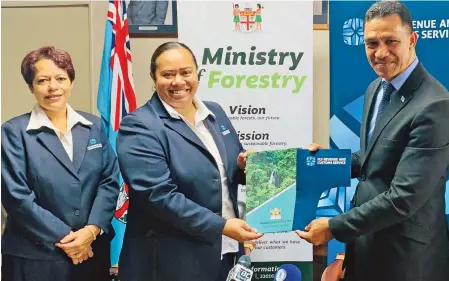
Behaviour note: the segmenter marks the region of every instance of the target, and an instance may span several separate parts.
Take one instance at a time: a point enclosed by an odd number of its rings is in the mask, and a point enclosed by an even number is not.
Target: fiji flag
[[[128,22],[125,1],[110,1],[106,24],[104,44],[100,77],[97,101],[97,105],[107,134],[112,147],[116,149],[116,138],[120,122],[127,113],[136,109],[136,100],[134,90],[131,55],[128,28]],[[121,188],[114,217],[112,222],[117,236],[112,240],[111,251],[111,263],[114,267],[118,266],[118,260],[122,245],[123,237],[126,225],[126,220],[128,205],[128,188],[124,182],[120,176]]]

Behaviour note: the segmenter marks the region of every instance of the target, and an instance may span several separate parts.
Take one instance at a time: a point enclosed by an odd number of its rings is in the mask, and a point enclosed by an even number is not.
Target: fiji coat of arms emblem
[[[116,219],[125,224],[127,223],[127,215],[129,203],[128,188],[129,187],[125,184],[127,183],[123,183],[120,189],[119,197],[118,197],[116,209],[114,216]]]
[[[240,32],[245,32],[262,31],[262,11],[264,7],[260,4],[256,4],[253,8],[251,3],[247,3],[243,9],[240,5],[233,3],[233,14],[234,30]]]
[[[281,219],[281,209],[279,208],[273,208],[275,209],[270,209],[270,220],[274,220]]]

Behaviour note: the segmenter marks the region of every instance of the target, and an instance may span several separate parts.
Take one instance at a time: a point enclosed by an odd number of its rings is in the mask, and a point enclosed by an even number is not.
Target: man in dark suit
[[[347,243],[345,261],[345,280],[369,281],[373,280],[392,281],[413,281],[423,280],[442,281],[449,280],[449,242],[445,217],[445,181],[449,164],[449,130],[447,124],[449,117],[449,93],[438,81],[427,72],[416,56],[415,49],[417,35],[413,30],[411,17],[407,8],[402,3],[385,1],[373,4],[366,13],[364,29],[366,54],[372,68],[380,77],[370,84],[366,92],[361,132],[361,150],[352,154],[352,177],[360,179],[352,203],[353,209],[331,219],[322,218],[312,221],[304,231],[297,231],[299,236],[316,245],[323,244],[334,237],[338,240]],[[312,144],[310,150],[320,149],[320,145]]]

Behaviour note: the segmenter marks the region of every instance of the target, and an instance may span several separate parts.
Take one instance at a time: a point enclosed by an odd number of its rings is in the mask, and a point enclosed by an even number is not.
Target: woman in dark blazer
[[[52,47],[43,47],[28,54],[23,60],[21,69],[23,77],[37,102],[31,113],[24,114],[7,121],[2,125],[1,161],[2,203],[8,214],[2,241],[2,281],[50,281],[73,281],[77,280],[98,281],[109,280],[109,243],[114,234],[111,222],[119,192],[118,176],[119,170],[115,155],[103,131],[103,127],[100,119],[90,114],[73,110],[67,102],[71,94],[75,73],[69,53]]]
[[[224,281],[235,261],[239,243],[261,237],[239,217],[237,205],[237,186],[244,183],[244,174],[246,155],[239,141],[237,134],[222,108],[217,103],[201,101],[195,94],[198,87],[197,65],[194,55],[187,46],[176,42],[167,42],[158,47],[151,60],[151,76],[155,83],[156,91],[148,103],[125,117],[121,123],[117,140],[117,150],[122,174],[129,187],[130,204],[128,211],[128,219],[120,261],[120,281]]]

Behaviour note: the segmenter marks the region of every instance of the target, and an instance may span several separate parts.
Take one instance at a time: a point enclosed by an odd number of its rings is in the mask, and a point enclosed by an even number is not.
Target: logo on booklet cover
[[[312,156],[308,156],[306,159],[306,165],[309,166],[314,166],[316,163],[316,158]]]
[[[273,220],[281,219],[281,209],[279,208],[273,208],[275,209],[270,209],[270,219]]]

